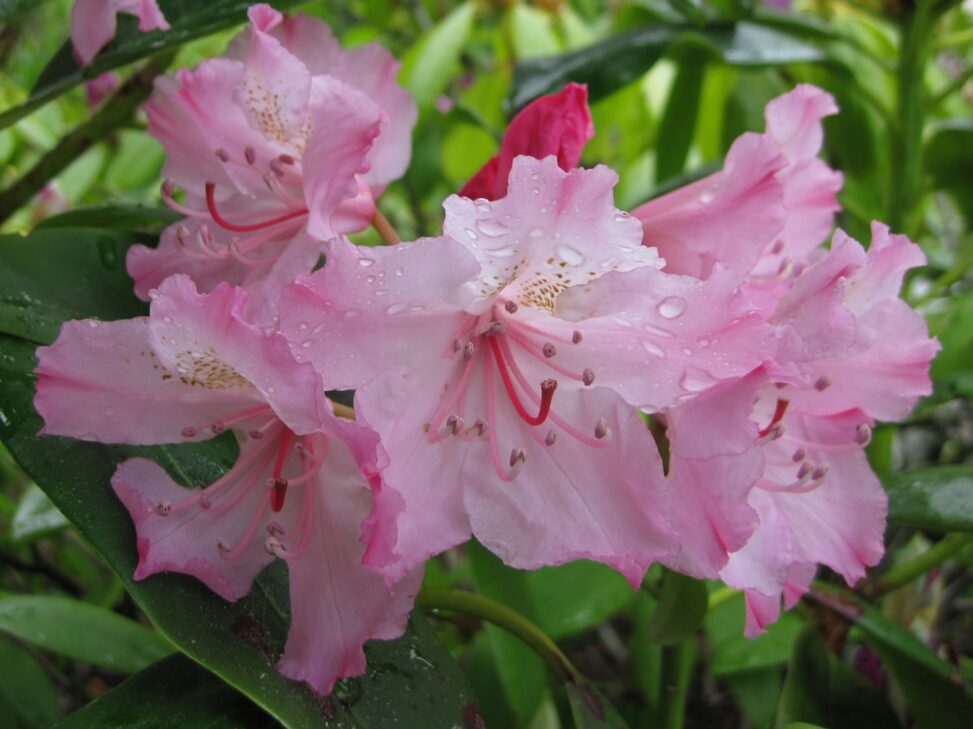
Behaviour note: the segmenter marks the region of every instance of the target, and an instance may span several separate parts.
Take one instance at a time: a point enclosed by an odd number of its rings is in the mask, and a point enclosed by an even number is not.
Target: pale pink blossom
[[[113,71],[108,71],[85,83],[85,87],[88,105],[92,108],[99,106],[102,102],[119,88],[121,81],[119,75]]]
[[[814,86],[802,85],[770,102],[765,112],[767,131],[763,134],[745,133],[730,147],[723,170],[638,207],[632,214],[643,223],[646,245],[656,246],[667,262],[667,271],[707,278],[718,263],[739,274],[773,275],[791,262],[801,261],[828,237],[838,205],[835,197],[843,178],[817,157],[824,137],[820,119],[838,111],[832,97]]]
[[[863,453],[876,419],[902,419],[920,396],[930,393],[929,364],[938,349],[921,316],[898,297],[906,270],[925,263],[920,249],[903,236],[890,235],[887,227],[875,222],[868,251],[839,230],[829,251],[820,250],[811,264],[777,278],[778,295],[764,297],[765,315],[781,343],[774,360],[735,383],[724,383],[667,415],[671,445],[672,522],[676,530],[688,524],[700,534],[684,543],[672,566],[703,578],[716,576],[747,593],[747,635],[755,635],[779,616],[782,600],[788,607],[805,592],[818,564],[825,564],[853,584],[882,557],[887,496]],[[737,537],[757,519],[754,534],[742,547]],[[766,282],[757,278],[752,286],[765,287]],[[708,515],[705,522],[696,521],[700,513]]]
[[[139,556],[136,580],[167,570],[193,575],[226,600],[236,600],[249,593],[255,576],[275,557],[287,561],[290,581],[291,629],[278,669],[286,676],[308,683],[318,693],[328,693],[336,679],[364,672],[363,642],[373,638],[392,638],[401,634],[421,578],[417,571],[393,585],[362,565],[361,524],[372,508],[369,479],[377,489],[377,437],[368,428],[336,418],[326,405],[320,378],[309,365],[294,361],[282,336],[266,333],[243,319],[247,293],[224,284],[201,296],[186,276],[172,276],[153,294],[150,317],[116,322],[68,321],[54,345],[38,349],[36,408],[45,420],[44,432],[103,442],[151,444],[202,440],[231,429],[241,449],[235,466],[203,490],[177,484],[158,463],[142,458],[128,459],[117,468],[111,484],[135,521]]]
[[[562,171],[553,156],[540,161],[522,155],[513,161],[508,196],[494,202],[454,196],[446,201],[445,237],[375,250],[332,240],[325,268],[285,289],[281,299],[281,326],[297,356],[314,362],[330,388],[358,388],[359,416],[379,431],[390,460],[383,494],[377,497],[368,561],[393,576],[474,535],[514,567],[531,568],[585,557],[611,564],[637,585],[648,565],[670,549],[659,457],[649,433],[631,403],[663,407],[692,396],[697,381],[742,376],[766,357],[767,337],[733,283],[721,276],[707,282],[659,273],[662,261],[642,243],[639,223],[613,206],[612,189],[618,177],[607,169]]]
[[[273,324],[274,304],[280,286],[316,265],[321,240],[367,227],[374,212],[374,198],[408,166],[416,108],[410,96],[395,81],[398,63],[377,44],[342,51],[323,22],[305,17],[287,18],[266,5],[255,5],[249,11],[251,26],[232,42],[226,56],[156,81],[156,95],[146,104],[150,131],[167,149],[163,195],[172,207],[188,217],[165,232],[158,248],[132,247],[127,266],[136,282],[136,293],[143,298],[167,276],[177,272],[189,273],[205,291],[221,280],[242,286],[255,295],[250,312],[264,324]],[[177,187],[186,190],[183,204],[172,197]]]
[[[116,14],[120,12],[137,16],[139,21],[139,30],[144,32],[154,30],[168,30],[170,26],[159,9],[156,0],[75,0],[71,13],[71,40],[82,66],[90,64],[100,50],[114,38],[116,30]]]

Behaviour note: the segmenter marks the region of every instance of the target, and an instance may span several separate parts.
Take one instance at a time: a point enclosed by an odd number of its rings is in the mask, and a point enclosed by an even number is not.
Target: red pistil
[[[308,214],[308,209],[304,208],[292,211],[283,215],[258,223],[246,225],[237,225],[226,220],[217,210],[215,199],[215,183],[207,182],[205,185],[207,206],[213,221],[223,228],[235,232],[251,232],[261,230]]]
[[[271,507],[274,512],[280,512],[283,508],[287,491],[288,483],[287,479],[281,478],[282,469],[290,445],[294,437],[294,432],[287,428],[282,436],[273,472],[273,485],[271,495]]]
[[[490,345],[503,383],[509,397],[518,415],[528,424],[534,426],[542,424],[548,417],[558,381],[551,379],[544,380],[541,385],[541,401],[537,415],[533,416],[529,414],[520,399],[515,389],[499,346],[497,336],[485,337]]]
[[[778,398],[774,412],[771,421],[766,427],[759,431],[759,437],[766,437],[772,430],[783,418],[787,410],[789,404],[789,400]]]

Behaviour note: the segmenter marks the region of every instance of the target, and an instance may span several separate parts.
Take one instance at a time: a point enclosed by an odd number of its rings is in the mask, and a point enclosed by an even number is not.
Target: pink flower
[[[584,146],[595,132],[587,102],[587,87],[571,82],[561,92],[540,97],[523,108],[510,122],[503,138],[500,151],[459,191],[463,197],[496,200],[507,195],[507,182],[515,157],[523,155],[541,159],[554,154],[561,169],[567,171],[578,166]]]
[[[111,94],[120,86],[120,77],[116,72],[108,71],[89,81],[85,85],[86,94],[89,107],[94,108],[98,106]]]
[[[156,0],[75,0],[71,14],[71,39],[82,66],[87,66],[104,46],[112,40],[116,31],[116,13],[121,12],[137,16],[139,20],[139,30],[144,32],[154,30],[168,30],[170,26],[159,9]]]
[[[766,315],[781,344],[776,359],[737,383],[722,384],[688,405],[673,409],[668,416],[672,448],[673,524],[677,529],[690,522],[700,538],[685,541],[674,566],[692,574],[711,578],[717,570],[724,581],[747,592],[747,635],[755,635],[779,616],[782,596],[789,607],[805,592],[818,564],[826,564],[853,585],[882,556],[887,497],[863,454],[876,418],[904,418],[919,397],[932,391],[927,370],[939,344],[929,338],[923,318],[898,297],[905,270],[925,263],[920,249],[903,236],[892,236],[884,225],[874,223],[872,244],[867,251],[839,230],[829,251],[820,250],[816,262],[779,278],[779,296],[765,297]],[[739,536],[757,520],[753,536],[742,546]],[[698,521],[700,511],[708,516],[706,523]],[[757,278],[754,286],[765,287],[766,281]]]
[[[649,433],[631,403],[663,407],[691,395],[696,381],[743,375],[764,359],[767,339],[728,280],[721,276],[707,282],[662,274],[656,252],[641,245],[640,224],[614,208],[611,191],[618,178],[608,169],[562,171],[553,156],[539,161],[522,155],[513,161],[508,196],[494,203],[455,196],[446,201],[445,237],[382,249],[362,249],[338,239],[329,243],[326,267],[283,291],[280,323],[297,357],[307,358],[324,374],[328,387],[359,389],[359,415],[379,432],[391,462],[384,474],[388,486],[376,500],[373,540],[365,560],[393,576],[473,535],[515,567],[530,568],[584,557],[610,563],[637,585],[647,566],[670,548],[659,459]]]
[[[410,96],[394,81],[398,65],[386,51],[375,44],[342,51],[322,22],[304,17],[286,18],[265,4],[250,8],[251,27],[233,40],[225,57],[204,62],[196,69],[158,80],[156,94],[147,105],[150,132],[160,139],[168,154],[163,195],[172,207],[187,215],[187,219],[166,231],[158,248],[132,247],[127,266],[135,281],[137,294],[144,298],[171,273],[189,273],[205,291],[221,280],[242,286],[254,294],[250,313],[266,325],[273,322],[275,300],[281,286],[317,263],[321,241],[366,227],[374,211],[374,198],[408,166],[416,108]],[[177,185],[186,189],[184,205],[171,199]]]
[[[656,246],[667,262],[667,271],[706,278],[717,264],[741,274],[774,275],[788,260],[800,260],[825,240],[833,225],[833,216],[838,207],[835,196],[843,178],[817,158],[824,137],[820,119],[838,111],[831,96],[811,85],[802,85],[770,102],[765,112],[767,131],[761,135],[747,133],[738,138],[729,150],[723,170],[645,204],[632,212],[643,224],[646,245]]]
[[[267,334],[242,319],[247,293],[224,284],[201,296],[186,276],[173,276],[153,294],[150,317],[117,322],[77,321],[66,323],[54,345],[38,349],[36,408],[45,420],[44,432],[104,442],[150,444],[207,439],[230,428],[240,443],[240,456],[232,469],[205,489],[184,488],[153,461],[135,457],[119,465],[111,484],[136,523],[139,557],[136,580],[167,570],[195,576],[223,598],[235,601],[248,593],[258,572],[276,557],[288,562],[292,613],[290,634],[278,670],[291,678],[307,682],[317,693],[327,693],[336,679],[364,672],[363,643],[371,639],[400,636],[421,577],[415,571],[393,586],[363,566],[359,527],[372,506],[367,477],[376,472],[377,436],[366,428],[337,418],[326,408],[321,380],[310,366],[294,361],[282,336]]]

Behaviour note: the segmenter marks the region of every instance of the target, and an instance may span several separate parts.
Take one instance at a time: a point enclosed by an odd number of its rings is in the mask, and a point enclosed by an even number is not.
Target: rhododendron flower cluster
[[[721,171],[628,212],[615,208],[613,170],[577,167],[593,131],[585,87],[573,84],[524,108],[512,121],[497,155],[457,194],[446,199],[442,235],[386,247],[357,246],[346,237],[372,222],[377,197],[408,167],[417,107],[395,80],[397,63],[377,45],[341,50],[322,22],[257,6],[224,57],[160,80],[147,108],[150,130],[168,151],[164,199],[186,218],[165,231],[157,248],[135,246],[127,258],[136,293],[150,302],[150,316],[121,322],[68,321],[54,345],[40,349],[36,403],[48,433],[113,443],[159,444],[198,441],[231,431],[240,446],[235,466],[203,490],[179,486],[159,464],[138,457],[120,464],[111,484],[137,526],[140,580],[162,571],[190,573],[228,601],[245,596],[258,572],[274,558],[287,561],[293,622],[279,671],[326,694],[338,678],[363,672],[365,641],[401,635],[427,559],[475,537],[510,566],[528,569],[586,558],[613,566],[637,588],[654,562],[699,578],[718,578],[747,594],[747,634],[756,634],[805,592],[819,563],[856,582],[881,557],[887,501],[862,451],[877,419],[900,419],[929,388],[928,367],[938,345],[899,295],[904,273],[924,261],[916,245],[875,222],[868,250],[832,226],[842,177],[819,159],[823,116],[838,112],[830,96],[803,85],[768,104],[766,132],[745,134],[732,145]],[[325,391],[354,389],[354,421],[332,406]],[[656,439],[665,437],[667,464]]]

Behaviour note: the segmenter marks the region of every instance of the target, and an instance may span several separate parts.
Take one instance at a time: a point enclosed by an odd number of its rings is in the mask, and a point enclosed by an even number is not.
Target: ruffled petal
[[[214,421],[262,402],[253,388],[217,389],[194,387],[188,379],[159,360],[150,342],[148,318],[136,319],[104,323],[93,319],[65,322],[58,338],[51,346],[38,348],[37,389],[34,404],[45,422],[44,433],[112,443],[151,444],[179,442],[187,439],[181,432],[188,426]]]
[[[116,2],[112,0],[75,0],[71,10],[71,40],[81,64],[87,66],[104,46],[112,40],[116,31]]]
[[[389,367],[408,373],[416,372],[451,349],[466,316],[462,311],[476,296],[469,286],[479,270],[475,260],[463,247],[448,239],[426,239],[393,247],[375,248],[358,247],[339,237],[326,245],[327,263],[319,272],[301,278],[283,291],[280,306],[280,330],[287,338],[294,353],[315,365],[329,388],[346,389],[357,388]],[[335,348],[335,340],[345,344]]]
[[[259,328],[245,321],[242,315],[247,299],[245,292],[221,283],[211,294],[199,294],[189,278],[179,275],[168,278],[154,293],[151,306],[150,339],[162,365],[188,380],[194,388],[204,391],[259,394],[288,426],[299,434],[317,431],[326,416],[322,381],[310,365],[297,362],[290,353],[286,340],[278,334],[268,335]]]

